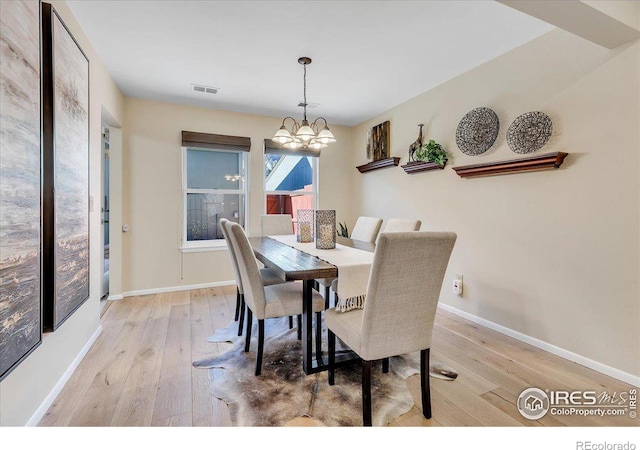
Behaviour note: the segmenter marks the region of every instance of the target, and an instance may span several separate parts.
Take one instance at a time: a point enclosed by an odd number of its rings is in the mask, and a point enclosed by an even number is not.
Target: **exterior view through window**
[[[184,148],[184,155],[183,194],[184,212],[184,221],[183,240],[187,243],[198,241],[198,245],[224,239],[220,226],[220,220],[224,218],[238,223],[244,227],[246,218],[246,163],[245,158],[246,152],[189,148]]]
[[[297,231],[297,209],[315,209],[317,192],[317,157],[287,154],[267,153],[264,157],[266,204],[266,214],[291,214],[294,222],[294,231]]]

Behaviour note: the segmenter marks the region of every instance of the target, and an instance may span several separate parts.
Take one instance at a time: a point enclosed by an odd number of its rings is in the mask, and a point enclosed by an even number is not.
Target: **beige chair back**
[[[227,222],[227,230],[235,252],[237,259],[239,271],[244,291],[244,300],[255,316],[260,320],[265,318],[265,311],[266,301],[263,282],[254,252],[242,227],[236,223],[232,222]]]
[[[285,235],[289,235],[293,234],[293,225],[292,216],[289,214],[268,214],[261,216],[261,235],[264,236]]]
[[[456,234],[449,232],[412,232],[382,233],[376,246],[363,313],[361,355],[365,360],[373,360],[430,348],[434,321],[441,288],[450,256],[456,240]]]
[[[221,229],[229,251],[235,278],[239,293],[244,294],[243,288],[238,265],[237,258],[228,232],[227,225],[230,221],[224,218],[220,220]]]
[[[421,220],[405,219],[392,218],[387,221],[383,232],[390,232],[413,231],[419,231],[421,226]]]
[[[421,226],[421,220],[405,219],[392,218],[387,220],[385,227],[383,232],[392,232],[415,231],[419,231]],[[380,236],[379,234],[377,240]]]
[[[356,240],[373,243],[376,239],[382,223],[382,219],[370,217],[360,216],[357,220],[352,231],[350,238]]]

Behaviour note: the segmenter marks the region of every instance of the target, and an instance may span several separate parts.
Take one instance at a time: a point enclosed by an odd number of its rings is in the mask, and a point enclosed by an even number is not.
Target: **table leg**
[[[302,345],[303,367],[305,374],[312,373],[313,344],[312,333],[313,328],[312,323],[313,315],[312,300],[313,280],[303,280],[302,298],[303,302],[302,315],[302,330],[303,340]]]

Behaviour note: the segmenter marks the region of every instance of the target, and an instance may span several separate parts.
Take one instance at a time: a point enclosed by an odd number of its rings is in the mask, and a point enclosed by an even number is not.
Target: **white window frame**
[[[318,210],[319,196],[319,157],[311,157],[312,175],[312,190],[310,191],[289,190],[267,191],[266,186],[267,178],[265,174],[264,165],[265,160],[264,159],[267,153],[263,153],[262,162],[263,189],[264,193],[263,202],[263,214],[266,214],[267,202],[267,195],[313,195],[314,210]],[[287,154],[291,156],[297,156],[294,154]],[[303,157],[308,155],[299,155]]]
[[[188,149],[193,149],[201,151],[223,152],[228,150],[217,150],[192,146],[188,147],[183,146],[181,158],[182,162],[182,211],[180,249],[182,253],[186,253],[210,251],[220,251],[228,249],[225,239],[202,240],[192,241],[187,241],[187,195],[192,193],[224,195],[225,194],[237,194],[244,195],[244,227],[248,235],[249,222],[249,213],[250,209],[249,205],[250,179],[250,165],[249,152],[241,151],[229,151],[227,152],[238,153],[241,158],[241,163],[244,169],[244,180],[242,180],[243,189],[195,189],[187,188],[187,153]]]

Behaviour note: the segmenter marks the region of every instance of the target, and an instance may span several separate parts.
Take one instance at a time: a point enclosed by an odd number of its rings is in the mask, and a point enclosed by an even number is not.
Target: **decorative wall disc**
[[[480,107],[472,110],[463,117],[458,126],[456,132],[456,142],[460,150],[465,154],[473,156],[481,154],[487,151],[494,143],[497,137],[499,128],[499,122],[497,114],[491,109],[486,107]]]
[[[509,127],[507,133],[507,143],[512,151],[519,154],[527,154],[532,153],[541,148],[546,144],[552,133],[552,120],[545,114],[538,111],[534,111],[525,113],[517,117]]]

